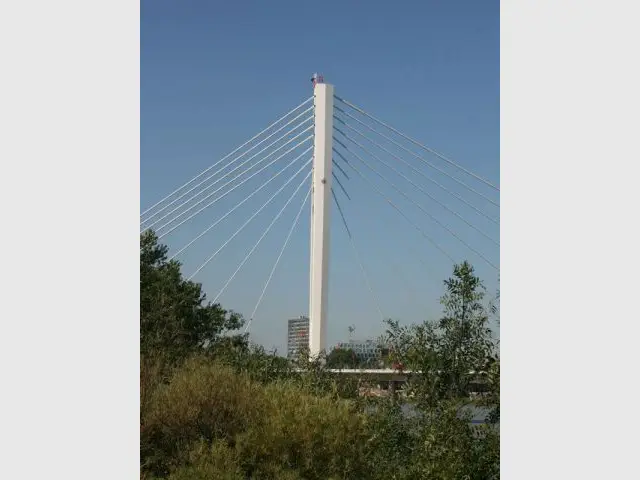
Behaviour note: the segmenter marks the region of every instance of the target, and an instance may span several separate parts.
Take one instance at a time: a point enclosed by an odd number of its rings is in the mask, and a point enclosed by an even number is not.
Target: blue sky
[[[327,2],[237,2],[142,0],[141,7],[141,206],[144,210],[238,146],[312,94],[310,74],[320,71],[338,94],[499,186],[499,1],[492,1]],[[425,241],[423,237],[353,173],[344,183],[352,199],[348,200],[336,189],[384,314],[406,323],[438,318],[442,281],[451,273],[451,262]],[[286,351],[286,318],[308,313],[308,257],[309,215],[306,209],[251,327],[252,340]],[[348,338],[347,325],[356,325],[355,337],[364,338],[382,333],[382,322],[358,266],[336,209],[332,216],[332,254],[330,277],[329,345]],[[224,306],[249,316],[303,197],[299,195],[220,299]],[[295,179],[287,190],[196,277],[212,300],[298,183]],[[383,191],[456,259],[471,261],[492,295],[498,285],[498,272],[388,187]],[[291,174],[287,172],[258,198],[203,237],[180,258],[188,276],[236,230]],[[499,248],[372,159],[372,164],[466,242],[499,266]],[[242,188],[163,239],[174,249],[180,248],[249,193]],[[470,222],[498,240],[500,228],[424,179],[405,169],[404,173]],[[494,218],[499,218],[499,209],[404,153],[402,157]],[[421,151],[426,159],[499,203],[499,194]],[[376,177],[361,166],[361,171],[374,181]]]

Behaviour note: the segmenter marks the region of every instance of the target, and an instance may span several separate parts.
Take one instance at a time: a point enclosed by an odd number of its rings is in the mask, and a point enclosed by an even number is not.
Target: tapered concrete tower
[[[333,86],[320,82],[314,81],[315,128],[314,135],[314,154],[313,158],[310,251],[310,271],[309,344],[310,356],[315,359],[321,351],[326,350],[326,336],[328,301],[328,274],[330,247],[330,217],[332,174],[333,122]]]

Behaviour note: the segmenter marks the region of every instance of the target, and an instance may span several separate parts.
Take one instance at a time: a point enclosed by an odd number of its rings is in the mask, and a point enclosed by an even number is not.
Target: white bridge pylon
[[[499,202],[425,158],[421,150],[437,158],[499,194],[499,187],[435,150],[408,136],[354,104],[334,94],[334,86],[324,83],[322,76],[313,75],[313,94],[253,137],[140,214],[140,234],[153,229],[159,241],[199,215],[211,212],[210,208],[251,180],[259,185],[244,187],[246,193],[240,201],[220,216],[216,213],[213,222],[168,258],[174,260],[237,211],[253,197],[286,175],[288,179],[210,255],[186,279],[191,280],[209,264],[264,210],[281,196],[291,182],[299,183],[213,299],[215,304],[301,190],[305,194],[244,328],[248,332],[308,201],[311,200],[309,243],[309,318],[308,345],[310,357],[314,359],[327,350],[327,337],[329,297],[329,262],[331,247],[331,202],[335,204],[364,281],[381,319],[385,317],[337,195],[332,186],[334,178],[346,199],[352,198],[332,170],[333,164],[345,178],[350,179],[343,167],[362,181],[362,188],[379,197],[421,235],[423,244],[455,263],[467,253],[451,253],[448,246],[449,237],[433,239],[430,228],[405,213],[403,208],[380,189],[379,185],[386,185],[421,212],[440,235],[447,234],[499,274],[499,262],[485,255],[484,248],[500,248],[499,240],[487,232],[487,221],[499,228],[499,217],[484,211],[488,208],[500,208]],[[440,220],[434,211],[413,196],[418,192],[452,216],[475,232],[466,231],[459,236],[455,224]],[[430,175],[416,161],[482,200],[480,205],[460,195]],[[440,200],[436,193],[450,196],[470,209],[467,213],[456,211],[455,205]],[[482,248],[472,246],[466,238],[479,238],[476,233],[484,237]],[[429,271],[434,267],[414,252],[416,259]],[[261,180],[258,176],[272,166],[280,169],[275,173],[266,172]],[[476,215],[483,217],[484,226],[476,226]],[[395,160],[389,163],[383,158],[387,154]],[[387,150],[386,143],[394,145],[398,149]],[[424,187],[422,179],[437,188]],[[370,175],[375,175],[382,183],[372,181]],[[413,173],[403,174],[405,166]],[[404,188],[405,182],[414,189]],[[407,161],[407,155],[416,160]],[[239,211],[235,216],[244,217]]]
[[[309,332],[309,353],[311,358],[317,358],[320,353],[326,350],[326,346],[328,299],[328,275],[330,247],[330,208],[331,204],[333,131],[333,114],[334,92],[333,86],[323,83],[315,83],[314,90],[314,143],[312,185],[310,248]]]

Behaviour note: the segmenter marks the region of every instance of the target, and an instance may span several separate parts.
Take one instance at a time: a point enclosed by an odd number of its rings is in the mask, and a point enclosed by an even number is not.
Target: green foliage
[[[170,469],[184,462],[190,447],[195,441],[231,440],[240,432],[244,431],[250,423],[256,421],[255,416],[258,412],[256,405],[260,400],[258,385],[251,383],[247,377],[237,375],[229,369],[212,363],[208,359],[199,358],[190,360],[174,372],[169,382],[158,387],[149,401],[148,407],[143,411],[142,424],[144,428],[141,434],[141,455],[147,462],[142,466],[157,475],[168,473]]]
[[[500,360],[499,358],[491,362],[487,372],[487,381],[489,386],[488,395],[481,404],[492,408],[487,419],[492,423],[498,423],[500,420]]]
[[[444,316],[437,322],[425,322],[421,324],[402,327],[396,321],[388,321],[388,336],[395,359],[403,364],[405,369],[422,372],[413,378],[409,385],[411,393],[416,395],[418,402],[434,405],[441,401],[462,398],[468,395],[470,382],[477,376],[469,373],[484,371],[494,353],[494,344],[488,324],[488,317],[486,309],[482,302],[484,295],[484,288],[479,278],[474,275],[473,267],[467,262],[454,266],[453,276],[445,281],[446,294],[440,299],[444,309]]]
[[[367,427],[371,433],[368,441],[366,453],[368,462],[375,466],[376,472],[372,478],[387,479],[410,479],[410,467],[413,462],[413,450],[419,441],[419,435],[414,426],[414,420],[409,418],[403,413],[399,404],[391,399],[382,398],[372,403],[373,411],[369,411]]]
[[[351,349],[334,348],[327,357],[326,362],[326,367],[336,369],[353,368],[357,368],[360,364],[359,360],[355,352]]]
[[[367,472],[361,451],[365,448],[367,437],[364,416],[358,412],[354,403],[327,396],[313,395],[291,382],[279,381],[264,385],[250,379],[248,375],[236,373],[230,368],[206,358],[191,360],[175,372],[168,383],[158,388],[152,398],[143,420],[144,429],[141,435],[142,455],[146,460],[142,468],[158,476],[172,473],[179,478],[197,478],[232,464],[231,474],[240,471],[255,478],[277,478],[283,466],[309,479],[323,479],[332,475],[336,478],[359,478]],[[225,450],[221,445],[227,445],[232,451]],[[213,445],[210,450],[202,445]],[[194,448],[198,449],[194,458]]]
[[[207,302],[199,284],[183,280],[178,263],[167,259],[167,250],[150,231],[141,236],[141,407],[140,444],[142,478],[168,478],[172,480],[238,479],[329,480],[347,479],[412,480],[420,478],[451,480],[464,478],[481,480],[499,478],[499,432],[490,426],[473,426],[461,413],[461,398],[467,391],[470,370],[485,369],[490,394],[482,400],[492,408],[492,421],[499,421],[499,360],[494,354],[483,301],[483,286],[467,262],[454,268],[453,276],[445,282],[442,320],[403,327],[396,322],[388,321],[389,360],[402,362],[406,368],[424,373],[413,376],[406,389],[415,400],[418,415],[406,416],[397,400],[358,397],[362,379],[331,373],[328,368],[354,367],[353,352],[338,350],[312,361],[304,354],[295,362],[246,342],[246,337],[234,333],[242,324],[241,316]]]
[[[326,366],[327,361],[323,351],[316,359],[310,360],[308,355],[303,351],[294,365],[296,369],[296,375],[291,377],[302,388],[309,393],[317,395],[329,395],[335,398],[352,399],[357,398],[358,394],[359,379],[351,376],[347,377],[335,373],[329,372]]]
[[[490,306],[491,313],[495,316],[499,324],[500,318],[500,289],[498,288],[496,292],[495,298],[491,301]]]
[[[499,477],[499,437],[497,431],[485,425],[481,426],[472,425],[469,418],[460,414],[459,406],[454,403],[445,402],[436,409],[426,411],[419,421],[420,439],[413,451],[414,456],[410,469],[409,478],[425,478],[443,480],[455,480],[463,478],[473,480],[485,480]]]
[[[483,285],[479,278],[474,275],[473,267],[467,261],[454,267],[454,276],[445,281],[447,292],[441,299],[445,315],[440,321],[438,326],[441,334],[438,338],[438,348],[440,360],[440,368],[443,372],[451,393],[463,396],[467,391],[468,383],[470,379],[469,372],[484,370],[493,352],[494,345],[488,325],[488,317],[486,309],[482,302],[485,294]]]
[[[147,231],[141,235],[140,244],[140,342],[141,354],[147,356],[160,354],[175,361],[186,358],[193,353],[213,348],[217,345],[224,344],[229,347],[243,348],[247,340],[241,336],[230,337],[226,333],[239,329],[243,323],[241,316],[233,312],[225,310],[218,304],[205,303],[206,297],[202,292],[201,285],[183,279],[180,270],[180,264],[175,260],[167,261],[167,246],[159,245],[157,237],[153,231]]]
[[[364,452],[368,433],[364,425],[364,416],[358,412],[353,403],[328,396],[311,395],[294,386],[280,383],[274,383],[265,387],[265,395],[268,400],[264,413],[259,422],[253,423],[249,429],[237,438],[236,448],[240,451],[248,470],[260,476],[267,476],[271,478],[269,471],[264,472],[262,466],[273,463],[287,467],[298,472],[302,478],[312,479],[337,478],[366,478],[368,465],[363,461],[362,454]]]
[[[188,464],[177,468],[168,476],[169,480],[208,480],[212,479],[229,480],[245,480],[236,452],[229,447],[226,442],[218,440],[210,444],[204,441],[196,443],[190,453]]]
[[[223,349],[216,357],[219,361],[232,368],[238,373],[246,374],[253,380],[263,383],[267,383],[281,379],[290,379],[296,376],[295,365],[286,358],[278,356],[276,352],[269,352],[265,351],[264,347],[257,345],[251,345],[246,349]]]

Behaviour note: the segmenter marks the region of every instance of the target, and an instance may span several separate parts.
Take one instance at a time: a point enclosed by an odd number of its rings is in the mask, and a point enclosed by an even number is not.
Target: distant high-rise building
[[[305,316],[301,316],[297,318],[288,320],[288,329],[287,354],[288,358],[292,359],[298,358],[300,352],[308,348],[309,342],[309,318]]]
[[[337,349],[352,350],[360,362],[365,363],[372,363],[381,360],[382,347],[379,342],[371,340],[360,341],[350,340],[351,341],[338,343],[335,348]]]

